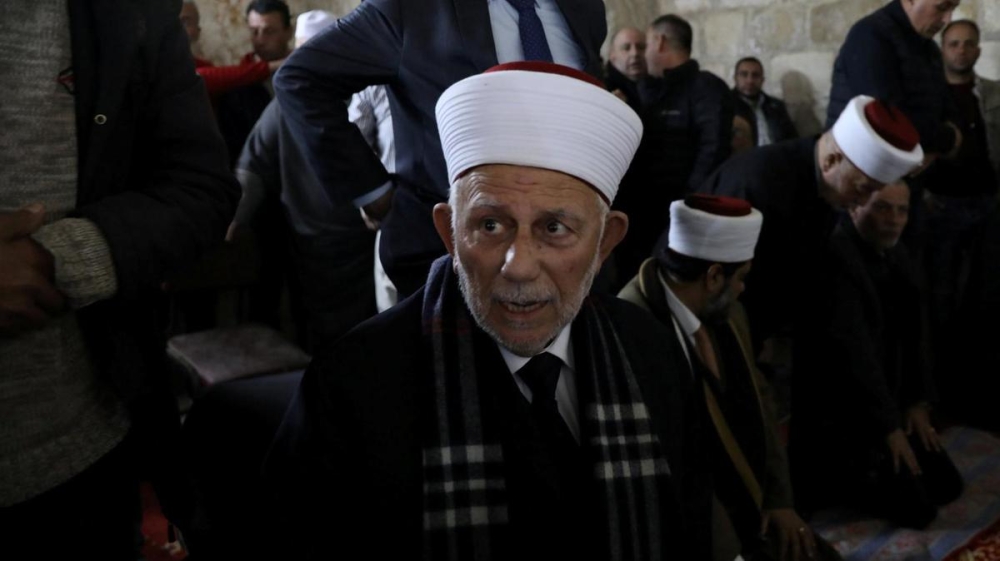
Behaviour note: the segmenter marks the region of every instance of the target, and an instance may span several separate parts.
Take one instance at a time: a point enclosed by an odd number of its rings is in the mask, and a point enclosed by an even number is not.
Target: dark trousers
[[[819,509],[844,506],[857,508],[900,526],[919,529],[926,527],[937,516],[937,508],[954,500],[961,494],[963,487],[962,477],[946,452],[926,451],[915,433],[908,439],[923,473],[918,476],[913,474],[901,463],[899,473],[895,473],[892,459],[884,442],[879,443],[877,449],[868,450],[845,444],[841,439],[817,439],[809,445],[811,451],[804,454],[802,446],[790,448],[793,472],[793,483],[796,487],[798,510],[807,516]]]
[[[183,431],[185,460],[196,490],[197,502],[194,517],[181,528],[193,559],[280,559],[287,553],[275,550],[283,533],[280,529],[284,513],[280,513],[271,501],[270,493],[261,476],[261,467],[288,405],[301,380],[302,371],[231,381],[215,385],[194,403],[185,421]]]
[[[33,560],[73,559],[84,557],[105,560],[136,561],[141,543],[139,483],[133,451],[128,438],[83,472],[64,483],[36,497],[10,507],[0,508],[0,532],[3,536],[3,548],[12,559]]]

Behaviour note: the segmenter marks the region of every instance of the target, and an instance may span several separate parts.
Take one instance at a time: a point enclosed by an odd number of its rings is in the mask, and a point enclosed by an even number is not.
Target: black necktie
[[[563,362],[558,357],[546,352],[535,356],[523,367],[517,373],[532,391],[532,401],[530,407],[531,412],[541,433],[546,440],[557,452],[578,447],[577,443],[558,410],[555,393]]]
[[[535,0],[506,0],[518,11],[518,22],[520,37],[523,49],[524,61],[539,61],[552,62],[553,60],[541,21],[535,10]]]

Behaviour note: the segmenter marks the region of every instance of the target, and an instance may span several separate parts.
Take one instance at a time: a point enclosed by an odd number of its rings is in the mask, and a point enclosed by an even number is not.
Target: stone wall
[[[694,54],[704,68],[717,74],[731,84],[734,62],[743,56],[756,56],[765,64],[765,91],[787,100],[792,117],[803,133],[818,132],[824,121],[834,59],[851,25],[865,15],[885,4],[885,0],[665,0],[642,2],[612,0],[608,3],[609,30],[622,26],[641,24],[661,14],[675,13],[689,20],[695,31]],[[981,26],[983,33],[983,52],[977,69],[983,76],[1000,79],[1000,0],[963,0],[954,17],[973,19]],[[632,4],[652,4],[653,14],[631,8],[612,8],[612,4]]]
[[[766,75],[765,91],[786,99],[793,117],[803,133],[817,132],[823,124],[833,61],[849,27],[859,18],[884,4],[886,0],[607,0],[608,33],[627,25],[643,27],[659,14],[675,13],[689,19],[695,30],[694,55],[704,67],[732,83],[732,65],[742,56],[753,55],[764,61]],[[247,0],[197,0],[203,17],[200,53],[217,63],[230,63],[249,50],[243,14]],[[963,0],[954,17],[975,19],[983,29],[983,53],[977,69],[984,76],[1000,79],[1000,0]],[[358,4],[359,0],[288,0],[294,14],[321,7],[343,15]]]

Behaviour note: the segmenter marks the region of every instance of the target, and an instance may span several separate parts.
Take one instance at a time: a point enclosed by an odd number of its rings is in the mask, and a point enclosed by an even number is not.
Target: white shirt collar
[[[665,290],[668,306],[679,324],[684,333],[688,338],[690,342],[694,343],[693,335],[701,326],[701,322],[695,314],[674,294],[669,285],[664,278],[662,272],[658,272],[658,276],[661,283]]]
[[[566,325],[559,333],[548,346],[542,352],[548,352],[556,356],[562,360],[565,365],[574,370],[574,362],[571,350],[571,342],[570,333],[571,325]],[[510,372],[515,373],[528,363],[531,357],[523,357],[515,354],[501,345],[497,344],[500,352]]]

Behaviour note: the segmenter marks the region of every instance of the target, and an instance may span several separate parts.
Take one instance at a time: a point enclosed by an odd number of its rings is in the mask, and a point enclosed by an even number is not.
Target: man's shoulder
[[[651,312],[641,307],[637,304],[609,294],[592,294],[590,298],[594,305],[606,311],[612,323],[627,346],[647,352],[651,355],[662,352],[666,355],[666,350],[662,344],[666,337],[671,334],[662,323],[653,316]]]
[[[700,69],[697,74],[694,81],[695,85],[703,91],[709,91],[721,94],[726,94],[731,91],[725,81],[715,74],[707,70]]]
[[[977,75],[977,87],[981,94],[989,94],[992,96],[1000,96],[1000,80],[994,80],[982,77]]]
[[[381,371],[390,372],[402,370],[397,366],[418,364],[424,353],[421,331],[422,289],[393,307],[363,322],[336,341],[320,341],[316,346],[322,350],[317,353],[311,369],[321,372],[332,371],[348,377],[364,376],[366,373],[350,370],[354,365],[363,364],[366,370],[372,372]]]

